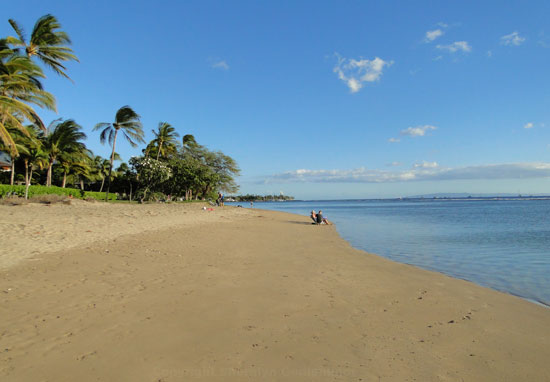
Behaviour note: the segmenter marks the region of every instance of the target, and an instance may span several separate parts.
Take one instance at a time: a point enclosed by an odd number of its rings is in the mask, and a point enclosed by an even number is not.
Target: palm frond
[[[26,44],[25,40],[26,40],[23,28],[20,27],[15,20],[11,19],[8,20],[8,21],[16,33],[18,37],[19,43],[20,45],[24,45]]]
[[[56,60],[51,58],[48,56],[39,52],[37,55],[45,65],[51,69],[59,75],[68,79],[72,81],[69,77],[64,71],[66,67]]]
[[[18,155],[18,151],[17,150],[16,145],[11,135],[3,123],[0,120],[0,139],[8,150],[7,150],[10,154],[10,155],[14,156]]]
[[[133,148],[137,147],[137,144],[132,137],[128,134],[126,130],[122,130],[123,134],[123,135]]]
[[[39,45],[43,42],[47,42],[50,44],[60,45],[61,44],[70,44],[71,42],[70,38],[64,31],[55,31],[61,28],[61,25],[56,18],[56,17],[50,14],[46,14],[38,19],[32,31],[30,43],[37,45]]]
[[[106,124],[108,125],[101,131],[100,136],[100,142],[101,144],[105,144],[107,137],[107,133],[108,135],[110,131],[112,131],[110,124]],[[94,130],[97,130],[98,126],[97,124],[94,128]]]
[[[122,107],[117,111],[115,118],[115,123],[118,124],[126,123],[132,121],[139,121],[140,117],[130,106],[127,105]]]
[[[99,123],[94,126],[92,130],[92,131],[96,131],[102,129],[104,129],[111,126],[111,125],[112,124],[103,122],[104,123]]]
[[[110,146],[113,146],[114,140],[114,138],[116,134],[116,130],[115,129],[111,129],[109,130],[108,141]]]
[[[132,140],[139,143],[143,143],[145,142],[143,138],[143,132],[140,128],[136,128],[135,126],[132,128],[123,129],[122,131],[124,131],[126,135],[127,135],[132,138]]]

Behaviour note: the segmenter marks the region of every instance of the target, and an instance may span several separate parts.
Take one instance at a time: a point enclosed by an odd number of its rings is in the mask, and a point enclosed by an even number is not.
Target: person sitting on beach
[[[310,218],[314,221],[312,222],[317,223],[317,216],[314,210],[312,210],[310,216]]]
[[[328,225],[329,223],[327,218],[323,217],[322,212],[322,210],[319,210],[316,217],[316,223],[319,224],[326,224]]]

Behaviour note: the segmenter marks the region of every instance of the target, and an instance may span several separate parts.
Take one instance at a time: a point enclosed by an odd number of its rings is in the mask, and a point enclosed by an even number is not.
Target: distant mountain
[[[435,193],[431,194],[416,195],[404,197],[412,199],[425,198],[466,198],[470,197],[475,198],[500,197],[516,197],[521,196],[525,197],[530,196],[548,196],[548,194],[521,194],[521,195],[510,193],[494,193],[490,194],[480,193]]]

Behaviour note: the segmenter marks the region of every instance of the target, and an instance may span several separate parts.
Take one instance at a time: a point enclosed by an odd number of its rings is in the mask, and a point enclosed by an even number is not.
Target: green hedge
[[[82,191],[78,189],[68,188],[64,188],[53,186],[50,187],[38,185],[30,185],[28,194],[29,198],[36,195],[53,194],[70,196],[81,199],[92,198],[99,200],[105,200],[105,193],[101,192]],[[0,199],[8,195],[16,195],[22,197],[25,195],[25,186],[19,185],[0,185]],[[116,200],[117,198],[115,193],[109,193],[109,200]]]
[[[104,201],[105,199],[105,192],[99,192],[85,191],[84,194],[83,199],[89,198],[93,198],[97,200]],[[115,193],[109,193],[109,200],[112,201],[117,200],[117,194]]]

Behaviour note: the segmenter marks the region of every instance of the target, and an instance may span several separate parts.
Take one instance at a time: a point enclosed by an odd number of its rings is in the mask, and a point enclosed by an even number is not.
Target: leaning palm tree
[[[18,25],[16,21],[9,19],[10,24],[16,33],[17,37],[10,36],[6,39],[7,43],[15,47],[24,49],[25,53],[28,58],[35,56],[47,66],[60,75],[69,79],[68,75],[65,72],[66,68],[61,62],[73,60],[79,61],[69,46],[71,41],[67,33],[60,30],[61,26],[57,19],[50,13],[39,18],[35,24],[31,34],[30,40],[27,42],[22,28]]]
[[[40,78],[44,77],[42,70],[27,57],[18,55],[0,40],[0,139],[10,150],[13,155],[17,156],[18,152],[12,137],[6,128],[9,126],[27,135],[27,131],[23,123],[26,119],[44,129],[44,125],[40,118],[31,105],[37,106],[55,111],[55,98],[49,93],[43,90]]]
[[[74,120],[70,119],[62,122],[58,120],[53,121],[48,128],[46,133],[41,136],[44,150],[47,154],[49,159],[48,163],[47,180],[46,185],[51,187],[52,179],[52,170],[54,162],[58,159],[59,155],[63,153],[66,155],[68,154],[82,152],[86,150],[86,145],[80,141],[86,138],[86,136],[81,130],[81,126],[77,124]]]
[[[195,157],[192,153],[201,147],[196,141],[193,135],[189,134],[187,134],[183,136],[182,141],[182,154],[185,155],[190,155],[193,157]]]
[[[151,143],[156,149],[157,153],[156,160],[160,160],[159,159],[161,155],[164,157],[170,153],[176,152],[178,142],[176,138],[180,136],[175,130],[175,128],[166,122],[160,122],[158,125],[157,131],[153,130],[152,131],[155,137]]]
[[[143,135],[144,136],[142,125],[140,121],[140,116],[129,106],[122,106],[117,112],[115,118],[115,122],[111,123],[102,122],[97,124],[93,129],[94,131],[101,130],[100,137],[100,141],[103,145],[107,141],[112,147],[106,194],[106,200],[107,202],[111,183],[111,175],[115,158],[115,147],[118,133],[121,131],[123,135],[132,147],[136,147],[138,142],[140,143],[144,143]]]

